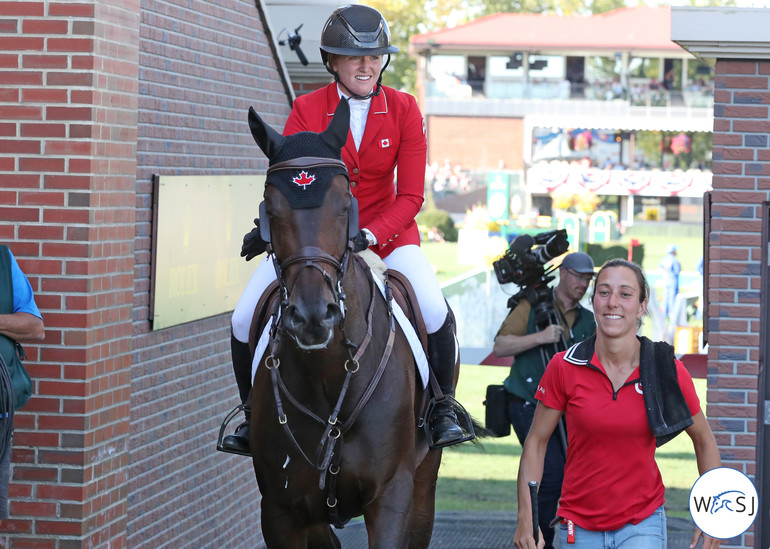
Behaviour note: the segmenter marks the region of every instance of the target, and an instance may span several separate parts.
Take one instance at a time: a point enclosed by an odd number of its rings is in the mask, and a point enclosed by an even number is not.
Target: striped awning
[[[554,162],[535,165],[527,171],[526,189],[531,194],[552,194],[556,193],[579,194],[590,192],[601,195],[612,195],[627,196],[631,195],[667,197],[672,196],[701,198],[705,192],[712,189],[712,172],[700,170],[674,171],[652,170],[613,170],[584,167],[566,162]]]
[[[684,132],[713,132],[713,117],[712,112],[705,109],[693,109],[688,112],[663,108],[647,108],[641,107],[638,111],[631,114],[619,116],[614,114],[609,116],[593,115],[532,115],[526,117],[526,124],[530,127],[579,128],[624,131],[653,131]]]

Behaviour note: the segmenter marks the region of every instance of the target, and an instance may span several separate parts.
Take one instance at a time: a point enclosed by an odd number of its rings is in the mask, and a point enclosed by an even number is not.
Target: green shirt
[[[509,375],[504,382],[507,392],[535,404],[535,392],[546,367],[552,356],[546,356],[544,363],[540,345],[515,355]],[[564,306],[553,292],[553,303],[567,339],[568,347],[589,337],[595,333],[595,321],[593,313],[579,304],[574,308],[568,311],[564,311]],[[521,336],[537,332],[534,315],[531,304],[525,299],[520,302],[509,314],[503,323],[497,335],[517,335]],[[554,345],[546,345],[546,349],[554,350]]]

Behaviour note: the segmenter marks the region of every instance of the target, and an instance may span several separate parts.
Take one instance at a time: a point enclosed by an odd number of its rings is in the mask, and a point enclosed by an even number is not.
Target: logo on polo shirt
[[[690,494],[689,509],[694,522],[705,534],[718,539],[729,539],[740,535],[750,527],[756,518],[758,503],[758,494],[751,480],[742,472],[726,467],[719,467],[711,470],[700,476],[693,486]]]

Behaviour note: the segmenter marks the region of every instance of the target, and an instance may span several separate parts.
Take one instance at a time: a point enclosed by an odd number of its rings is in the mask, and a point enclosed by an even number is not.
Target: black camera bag
[[[497,437],[502,437],[510,435],[511,431],[511,427],[508,414],[508,402],[509,398],[508,393],[503,385],[488,385],[486,391],[486,397],[483,403],[485,406],[485,428]]]

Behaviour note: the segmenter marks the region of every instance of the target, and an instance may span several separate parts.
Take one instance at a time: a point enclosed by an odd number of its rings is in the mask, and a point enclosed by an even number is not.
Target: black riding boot
[[[245,420],[242,424],[238,426],[233,434],[225,436],[222,440],[222,446],[230,450],[241,453],[250,453],[249,434],[250,409],[249,404],[249,398],[252,382],[251,378],[252,360],[249,344],[241,342],[231,335],[231,349],[233,368],[241,400],[245,407],[244,412]]]
[[[428,360],[440,388],[445,397],[454,397],[454,381],[456,361],[455,348],[455,339],[453,331],[454,321],[449,313],[444,323],[438,331],[428,335]],[[457,417],[452,402],[453,398],[443,398],[435,403],[429,419],[429,424],[431,435],[431,448],[438,448],[462,442],[464,438],[464,432],[458,424]]]

